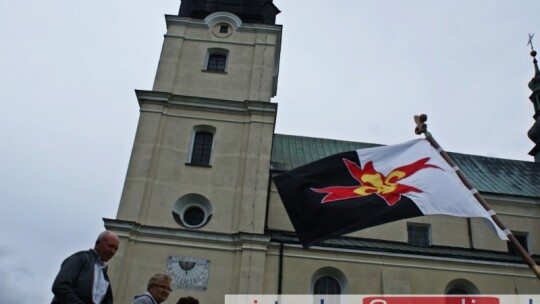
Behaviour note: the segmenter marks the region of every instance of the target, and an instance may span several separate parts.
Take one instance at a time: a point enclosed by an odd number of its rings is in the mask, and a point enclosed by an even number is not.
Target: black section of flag
[[[344,163],[343,157],[360,165],[357,153],[354,151],[333,155],[281,174],[273,178],[283,203],[302,245],[308,247],[328,237],[345,234],[370,227],[394,221],[423,215],[413,201],[402,195],[400,200],[392,206],[388,205],[384,199],[375,194],[322,203],[325,193],[317,193],[311,188],[322,188],[334,186],[360,186],[359,182],[352,177]]]

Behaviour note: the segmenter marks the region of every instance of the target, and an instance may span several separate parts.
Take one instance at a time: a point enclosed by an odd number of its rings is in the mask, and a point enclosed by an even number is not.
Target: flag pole
[[[441,147],[431,134],[427,130],[427,124],[424,123],[427,121],[427,115],[422,114],[420,115],[415,115],[414,118],[416,125],[415,132],[417,135],[424,134],[426,138],[435,149],[436,149],[449,165],[453,168],[460,179],[465,186],[474,193],[474,196],[483,207],[491,216],[493,220],[500,229],[505,232],[510,242],[526,262],[538,279],[540,279],[540,267],[535,262],[529,254],[518,241],[509,229],[507,229],[490,206],[474,187],[466,178],[459,169],[455,163]]]

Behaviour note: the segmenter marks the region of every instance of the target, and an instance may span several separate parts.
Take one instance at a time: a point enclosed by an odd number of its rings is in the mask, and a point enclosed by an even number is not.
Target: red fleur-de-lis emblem
[[[318,193],[327,193],[321,201],[321,203],[325,203],[353,198],[362,197],[375,194],[379,196],[385,200],[390,207],[400,200],[402,194],[412,192],[423,193],[420,189],[399,182],[423,169],[430,168],[442,169],[436,165],[426,164],[431,159],[427,157],[407,165],[395,169],[386,175],[376,171],[373,165],[372,161],[367,162],[363,169],[355,163],[347,159],[342,158],[351,176],[360,184],[356,186],[333,186],[322,188],[312,188],[311,190]]]

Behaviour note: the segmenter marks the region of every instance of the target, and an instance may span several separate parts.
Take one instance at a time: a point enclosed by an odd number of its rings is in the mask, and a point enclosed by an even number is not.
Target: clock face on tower
[[[200,290],[206,290],[207,288],[209,268],[210,260],[194,257],[170,256],[167,262],[167,273],[173,277],[172,285],[174,288],[178,288]]]

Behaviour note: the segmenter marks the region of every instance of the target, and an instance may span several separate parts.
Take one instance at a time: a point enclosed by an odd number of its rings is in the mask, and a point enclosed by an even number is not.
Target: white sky
[[[115,218],[138,119],[138,107],[134,89],[151,89],[165,31],[164,14],[178,14],[179,0],[48,0],[0,0],[0,213],[0,303],[48,303],[52,297],[50,287],[62,260],[74,251],[91,248],[97,235],[103,228],[102,217]],[[540,0],[480,0],[472,1],[410,0],[406,1],[374,0],[274,0],[282,11],[277,21],[284,26],[278,95],[273,101],[279,104],[276,132],[280,133],[388,144],[398,143],[414,138],[413,114],[428,113],[429,130],[447,151],[532,161],[527,154],[533,146],[526,133],[533,123],[533,109],[527,84],[533,74],[527,33],[538,31],[537,44],[540,48]]]

